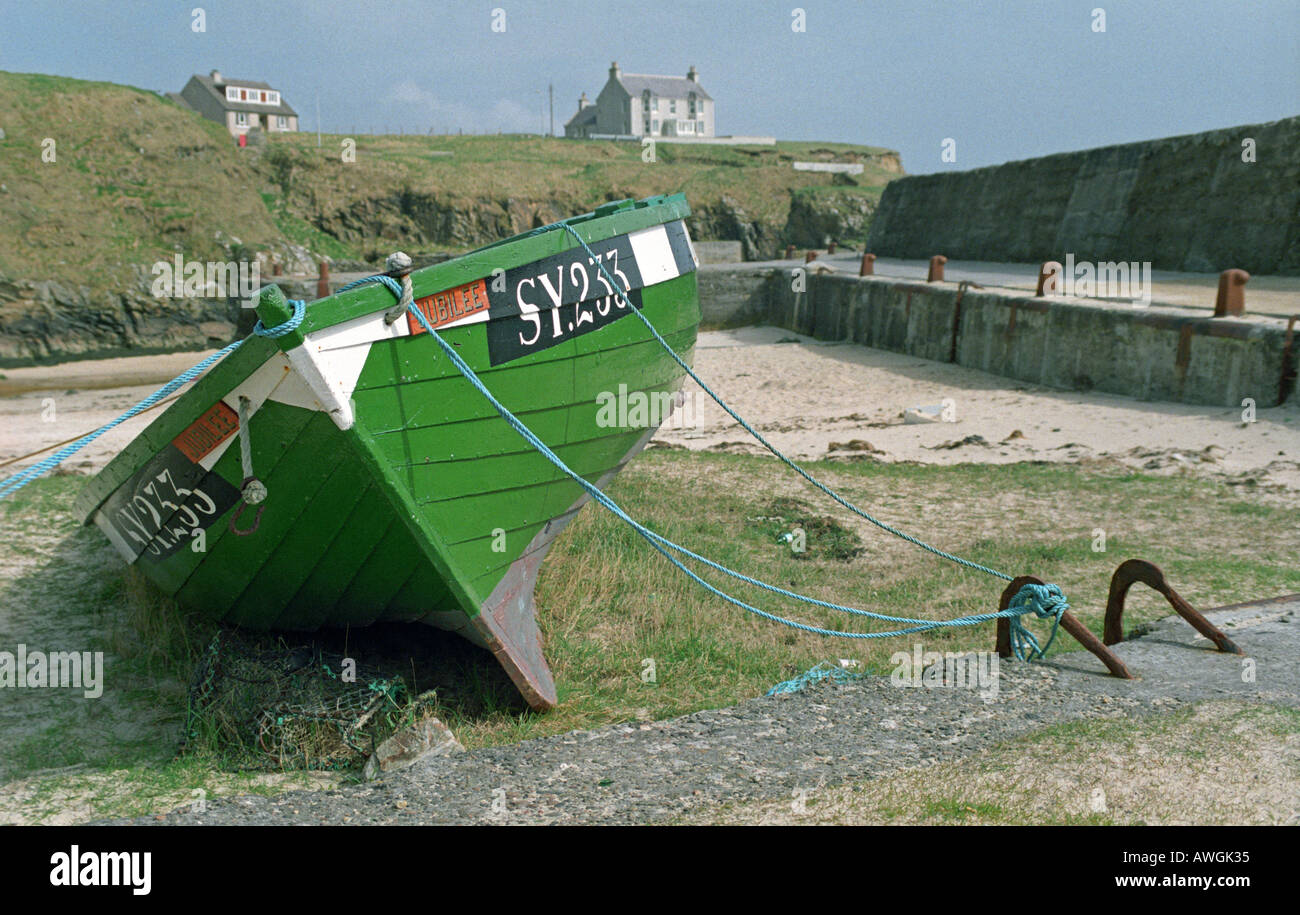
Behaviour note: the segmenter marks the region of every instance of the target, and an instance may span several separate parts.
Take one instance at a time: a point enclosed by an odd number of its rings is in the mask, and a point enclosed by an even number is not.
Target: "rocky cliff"
[[[1212,272],[1235,267],[1257,273],[1300,274],[1300,116],[1274,122],[1049,156],[967,171],[911,176],[891,182],[885,189],[867,243],[876,254],[920,259],[939,253],[955,259],[1032,262],[1063,259],[1067,251],[1087,261],[1149,261],[1158,269]],[[1245,141],[1253,140],[1254,161],[1243,161]]]

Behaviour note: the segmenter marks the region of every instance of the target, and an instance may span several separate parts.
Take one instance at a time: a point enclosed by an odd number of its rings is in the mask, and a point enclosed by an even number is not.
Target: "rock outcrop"
[[[152,296],[149,278],[143,277],[114,295],[93,291],[85,286],[72,286],[55,280],[13,281],[0,277],[0,366],[59,360],[83,354],[95,357],[220,346],[234,339],[241,309],[239,298],[186,297],[173,299]]]

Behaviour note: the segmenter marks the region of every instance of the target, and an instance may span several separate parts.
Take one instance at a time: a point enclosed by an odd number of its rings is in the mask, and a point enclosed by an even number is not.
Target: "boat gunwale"
[[[444,262],[415,270],[409,274],[414,298],[421,299],[492,275],[496,269],[508,270],[581,247],[563,225],[572,225],[584,242],[591,244],[621,235],[685,219],[691,214],[683,194],[648,197],[624,209],[597,216],[594,212],[564,220],[546,232],[524,233],[495,242]],[[311,303],[299,328],[279,339],[280,349],[287,351],[301,344],[306,335],[393,308],[393,294],[376,283],[337,293]],[[513,247],[514,256],[502,256]],[[563,244],[555,245],[553,240],[563,240]]]

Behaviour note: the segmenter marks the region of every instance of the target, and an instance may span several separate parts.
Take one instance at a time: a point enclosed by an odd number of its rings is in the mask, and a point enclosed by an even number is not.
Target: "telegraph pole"
[[[554,105],[553,84],[548,84],[548,88],[550,111],[550,131],[549,136],[554,137]]]

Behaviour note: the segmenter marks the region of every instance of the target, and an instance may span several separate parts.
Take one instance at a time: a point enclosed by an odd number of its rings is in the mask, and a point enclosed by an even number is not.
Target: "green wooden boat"
[[[538,568],[556,535],[589,497],[525,442],[449,362],[412,315],[397,312],[391,291],[371,284],[310,303],[299,327],[279,338],[251,335],[166,410],[96,476],[79,497],[78,509],[104,532],[125,558],[180,603],[238,627],[297,630],[388,621],[421,621],[459,634],[492,651],[532,707],[545,710],[558,701],[535,617],[533,594]],[[497,397],[577,472],[602,488],[647,443],[655,427],[611,426],[598,408],[599,395],[626,390],[659,399],[678,389],[683,373],[610,287],[598,265],[562,226],[506,240],[410,275],[416,305]],[[700,315],[695,272],[698,263],[683,221],[690,213],[681,194],[614,203],[569,220],[631,301],[686,361],[691,362]],[[277,287],[266,288],[256,307],[265,327],[282,326],[289,312]],[[243,503],[245,441],[253,473],[269,494],[258,506]]]

